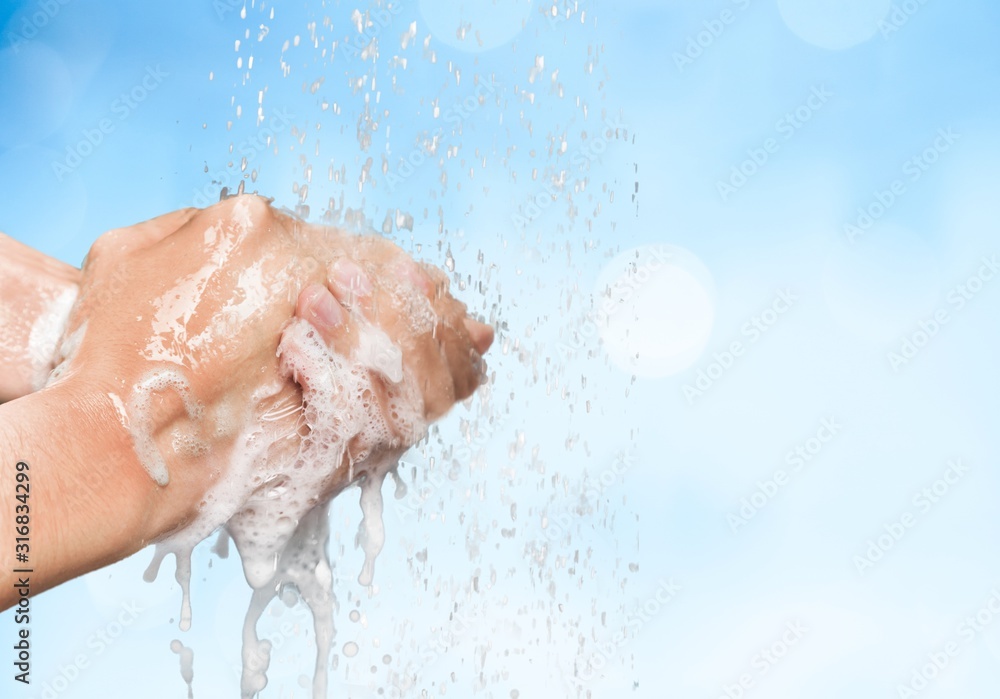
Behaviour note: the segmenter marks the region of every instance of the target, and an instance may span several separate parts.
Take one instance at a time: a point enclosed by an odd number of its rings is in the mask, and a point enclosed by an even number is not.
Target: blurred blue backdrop
[[[1000,679],[997,465],[1000,213],[1000,6],[983,0],[712,0],[427,0],[274,3],[210,0],[155,4],[100,0],[31,0],[0,8],[0,230],[77,266],[98,234],[245,187],[311,219],[377,228],[423,259],[452,268],[456,294],[499,328],[490,386],[448,418],[403,464],[411,494],[386,508],[387,540],[372,589],[358,586],[357,491],[339,497],[332,516],[338,632],[330,696],[587,697],[993,697]],[[241,623],[250,594],[236,560],[219,560],[205,546],[195,554],[193,630],[177,631],[180,591],[167,574],[151,585],[140,580],[149,552],[46,593],[35,600],[35,683],[27,690],[3,677],[4,697],[185,696],[173,638],[194,649],[194,696],[237,696]],[[303,607],[275,604],[260,628],[276,644],[266,697],[309,697],[312,625]]]

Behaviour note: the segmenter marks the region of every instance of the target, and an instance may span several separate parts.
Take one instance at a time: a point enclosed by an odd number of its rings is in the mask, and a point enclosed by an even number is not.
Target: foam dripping
[[[188,688],[188,699],[193,699],[193,662],[194,654],[192,649],[187,647],[179,640],[174,639],[169,646],[173,652],[179,655],[181,674]]]
[[[196,545],[222,527],[214,550],[227,554],[230,537],[240,554],[244,573],[253,593],[243,626],[241,693],[245,699],[252,699],[266,687],[271,644],[257,635],[257,623],[271,602],[293,588],[312,613],[317,650],[312,696],[327,697],[327,669],[335,635],[333,615],[337,603],[333,591],[333,573],[328,551],[328,502],[352,483],[360,484],[363,516],[356,541],[366,556],[358,581],[365,586],[373,583],[375,561],[385,542],[381,488],[387,474],[394,473],[401,454],[426,433],[422,398],[415,381],[403,370],[402,353],[381,330],[359,319],[359,350],[349,359],[330,350],[307,321],[296,319],[285,329],[278,351],[284,375],[295,378],[302,387],[302,409],[292,411],[285,406],[250,421],[235,443],[226,472],[206,496],[196,520],[158,545],[144,579],[154,580],[164,556],[173,553],[177,561],[176,576],[183,592],[180,628],[187,631],[191,624],[191,554]],[[176,376],[158,373],[139,385],[136,395],[145,400],[151,390],[172,388],[185,397],[186,385]],[[162,457],[142,450],[141,457],[154,478],[166,472]],[[288,449],[290,434],[301,435],[309,427],[293,452]],[[280,418],[290,425],[288,432],[275,432],[273,423]],[[132,408],[143,409],[143,400],[134,397]],[[190,412],[197,408],[184,401]],[[137,438],[137,446],[148,443]]]

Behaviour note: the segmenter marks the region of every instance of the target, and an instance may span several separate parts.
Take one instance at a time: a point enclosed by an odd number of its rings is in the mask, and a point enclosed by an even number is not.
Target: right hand
[[[309,322],[317,331],[322,341],[339,355],[369,363],[368,378],[378,415],[371,415],[370,421],[384,420],[393,436],[383,444],[369,443],[357,435],[347,449],[352,454],[378,454],[389,450],[402,451],[416,443],[423,435],[422,426],[439,418],[457,402],[470,396],[485,378],[486,368],[482,356],[493,342],[493,328],[467,316],[466,306],[449,295],[447,278],[436,268],[418,265],[395,245],[378,237],[355,238],[328,268],[327,283],[308,286],[299,296],[295,316]],[[362,340],[367,325],[379,328],[402,353],[399,357],[361,357],[368,348]],[[345,463],[328,486],[334,492],[344,488],[355,473],[352,463]],[[417,425],[392,406],[398,406],[419,401]],[[319,378],[304,370],[296,377],[308,394],[312,380],[327,378],[321,371]],[[419,396],[406,396],[406,390],[415,386]],[[400,381],[404,372],[408,381]]]
[[[276,434],[262,463],[252,470],[251,487],[238,514],[228,519],[227,528],[239,549],[247,579],[256,589],[275,585],[275,559],[309,513],[356,481],[364,482],[362,493],[366,561],[360,581],[370,585],[375,555],[382,546],[381,479],[394,467],[403,452],[422,438],[427,425],[474,391],[486,374],[482,356],[492,342],[492,328],[467,317],[464,306],[448,294],[445,276],[432,268],[423,269],[389,242],[372,236],[346,241],[328,270],[327,283],[308,286],[298,297],[295,321],[286,328],[279,349],[284,370],[301,386],[302,394],[276,406],[275,415],[295,417],[284,436]]]

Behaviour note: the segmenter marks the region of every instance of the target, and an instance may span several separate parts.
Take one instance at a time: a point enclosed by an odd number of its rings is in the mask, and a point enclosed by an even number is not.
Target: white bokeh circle
[[[607,355],[622,370],[647,378],[661,378],[681,372],[695,363],[704,351],[711,334],[715,316],[713,283],[709,272],[694,254],[682,248],[664,244],[654,244],[631,249],[615,257],[600,273],[593,295],[593,310],[586,322],[596,324]]]
[[[420,11],[434,39],[461,50],[477,53],[487,51],[508,43],[521,32],[529,20],[534,4],[533,0],[505,0],[501,2],[494,0],[419,0]]]
[[[779,11],[787,27],[800,38],[808,43],[830,50],[841,50],[849,48],[872,38],[879,30],[879,22],[885,19],[891,8],[892,0],[778,0]]]

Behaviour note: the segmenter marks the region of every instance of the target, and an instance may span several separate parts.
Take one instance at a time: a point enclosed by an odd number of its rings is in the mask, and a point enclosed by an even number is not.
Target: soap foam
[[[49,373],[53,367],[53,359],[79,291],[75,287],[64,290],[52,299],[45,303],[44,308],[33,324],[29,336],[27,351],[31,366],[33,387],[37,391],[44,387],[49,377]]]
[[[170,645],[171,650],[180,656],[181,675],[188,687],[188,699],[193,699],[193,650],[187,647],[179,640],[174,639]]]
[[[178,369],[170,368],[151,372],[133,388],[127,411],[128,416],[149,416],[151,412],[151,404],[153,395],[172,388],[181,398],[189,417],[196,420],[202,417],[202,407],[192,398],[188,381]],[[166,464],[155,443],[149,427],[151,421],[147,419],[130,420],[126,417],[135,448],[140,461],[151,477],[159,486],[166,486],[169,482],[169,475]]]
[[[309,323],[296,318],[285,329],[278,350],[282,372],[302,385],[302,405],[279,404],[255,419],[248,413],[224,474],[205,497],[196,520],[158,545],[145,579],[154,579],[163,557],[172,552],[177,560],[176,577],[183,591],[180,627],[185,631],[191,624],[190,590],[191,554],[195,546],[223,526],[216,549],[226,553],[230,536],[240,554],[246,579],[254,591],[244,624],[242,696],[253,697],[265,687],[271,644],[256,635],[257,621],[273,599],[295,588],[313,614],[317,651],[313,696],[326,697],[328,661],[334,637],[333,613],[336,602],[332,590],[333,575],[328,552],[328,500],[355,482],[361,486],[362,521],[357,540],[366,557],[358,582],[372,585],[376,558],[384,543],[381,487],[386,475],[394,472],[402,453],[426,434],[422,397],[415,380],[404,371],[401,351],[385,333],[362,318],[354,318],[359,334],[358,347],[350,359],[332,352]],[[130,406],[131,424],[144,421],[136,416],[147,413],[150,393],[168,389],[179,392],[193,418],[200,408],[189,401],[185,382],[176,370],[161,370],[136,386]],[[137,451],[153,478],[162,477],[167,469],[150,436],[132,428]],[[273,425],[293,423],[292,432],[275,432]],[[290,435],[299,441],[294,452],[287,448]]]

